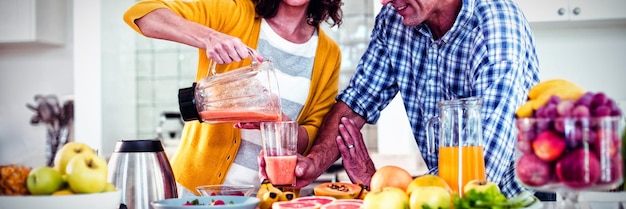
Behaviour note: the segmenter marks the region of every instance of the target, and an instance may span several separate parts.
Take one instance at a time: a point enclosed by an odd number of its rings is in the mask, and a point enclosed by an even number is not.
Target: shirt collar
[[[435,41],[443,43],[447,43],[465,30],[465,27],[472,17],[474,12],[475,2],[477,0],[462,0],[462,6],[460,11],[456,18],[454,23],[451,29],[442,36],[440,40],[433,40],[433,36],[429,27],[427,23],[425,22],[417,26],[416,29],[418,32],[425,36],[430,37],[433,42]]]

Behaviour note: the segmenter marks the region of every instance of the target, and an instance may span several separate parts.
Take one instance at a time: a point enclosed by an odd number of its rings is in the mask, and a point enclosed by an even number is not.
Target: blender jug
[[[453,191],[462,196],[463,190],[463,186],[470,181],[475,179],[486,180],[483,149],[482,142],[482,118],[480,114],[482,99],[477,97],[466,98],[442,101],[438,103],[439,111],[439,116],[431,117],[427,124],[427,142],[428,148],[432,154],[435,148],[439,150],[438,163],[439,176],[446,181]],[[438,147],[436,147],[434,134],[435,126],[435,122],[439,122],[438,137],[439,135]]]
[[[252,65],[236,69],[220,74],[215,73],[215,63],[211,63],[211,68],[208,76],[193,83],[192,87],[179,89],[179,106],[182,117],[184,121],[198,120],[205,123],[244,122],[276,121],[281,118],[282,113],[277,79],[274,66],[271,61],[267,60],[259,63],[253,59]]]

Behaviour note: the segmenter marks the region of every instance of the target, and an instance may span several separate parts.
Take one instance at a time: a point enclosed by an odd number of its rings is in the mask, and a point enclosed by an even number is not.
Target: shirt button
[[[228,155],[227,158],[227,160],[230,160],[230,157],[232,156]]]
[[[233,143],[236,144],[237,144],[237,139],[233,139]]]
[[[218,178],[221,178],[222,177],[222,173],[218,173]]]
[[[434,85],[434,81],[431,79],[427,82],[432,85],[433,83]]]

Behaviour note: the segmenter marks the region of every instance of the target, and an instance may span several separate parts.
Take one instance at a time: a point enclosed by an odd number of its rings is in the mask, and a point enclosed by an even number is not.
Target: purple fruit
[[[555,171],[560,182],[569,187],[575,189],[582,189],[594,184],[600,179],[601,172],[600,163],[598,157],[592,152],[583,148],[580,148],[566,154],[556,162]]]
[[[589,117],[590,115],[590,111],[588,107],[589,106],[581,105],[577,105],[572,111],[572,116],[577,117]]]
[[[590,106],[594,96],[595,95],[591,92],[587,92],[580,97],[579,97],[575,104],[576,106],[581,105],[589,107]]]
[[[604,93],[600,92],[594,95],[591,102],[590,107],[593,108],[605,105],[608,99],[606,95]]]
[[[550,165],[532,154],[523,154],[520,158],[517,164],[516,172],[518,177],[521,182],[527,185],[532,186],[541,186],[547,184],[551,179],[552,175],[552,171]]]
[[[532,140],[534,139],[535,135],[533,132],[529,131],[525,132],[520,132],[518,133],[517,144],[518,149],[522,152],[526,154],[531,154],[533,153],[532,146]]]
[[[557,104],[557,111],[558,115],[562,117],[571,115],[572,111],[574,108],[574,101],[572,100],[563,100]]]
[[[610,107],[605,105],[601,105],[603,106],[598,106],[593,109],[593,111],[592,115],[595,117],[601,117],[610,116],[612,111]]]

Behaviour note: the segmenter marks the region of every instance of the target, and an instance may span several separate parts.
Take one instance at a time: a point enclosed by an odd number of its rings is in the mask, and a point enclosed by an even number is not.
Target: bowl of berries
[[[621,111],[612,99],[601,92],[582,92],[578,96],[566,97],[552,95],[541,105],[537,105],[532,113],[523,117],[517,116],[516,125],[518,131],[516,151],[516,180],[525,186],[536,191],[555,192],[562,198],[557,201],[557,208],[579,208],[578,193],[582,191],[605,191],[614,189],[623,183],[623,158],[621,154],[622,145],[621,138],[624,118]]]
[[[256,209],[261,200],[255,197],[239,196],[189,196],[187,197],[173,198],[155,201],[151,202],[152,207],[155,209],[183,209],[196,208],[200,209],[207,208],[240,209]]]
[[[203,185],[205,186],[200,186],[196,187],[196,190],[203,196],[251,196],[251,195],[255,190],[255,189],[254,185]]]

